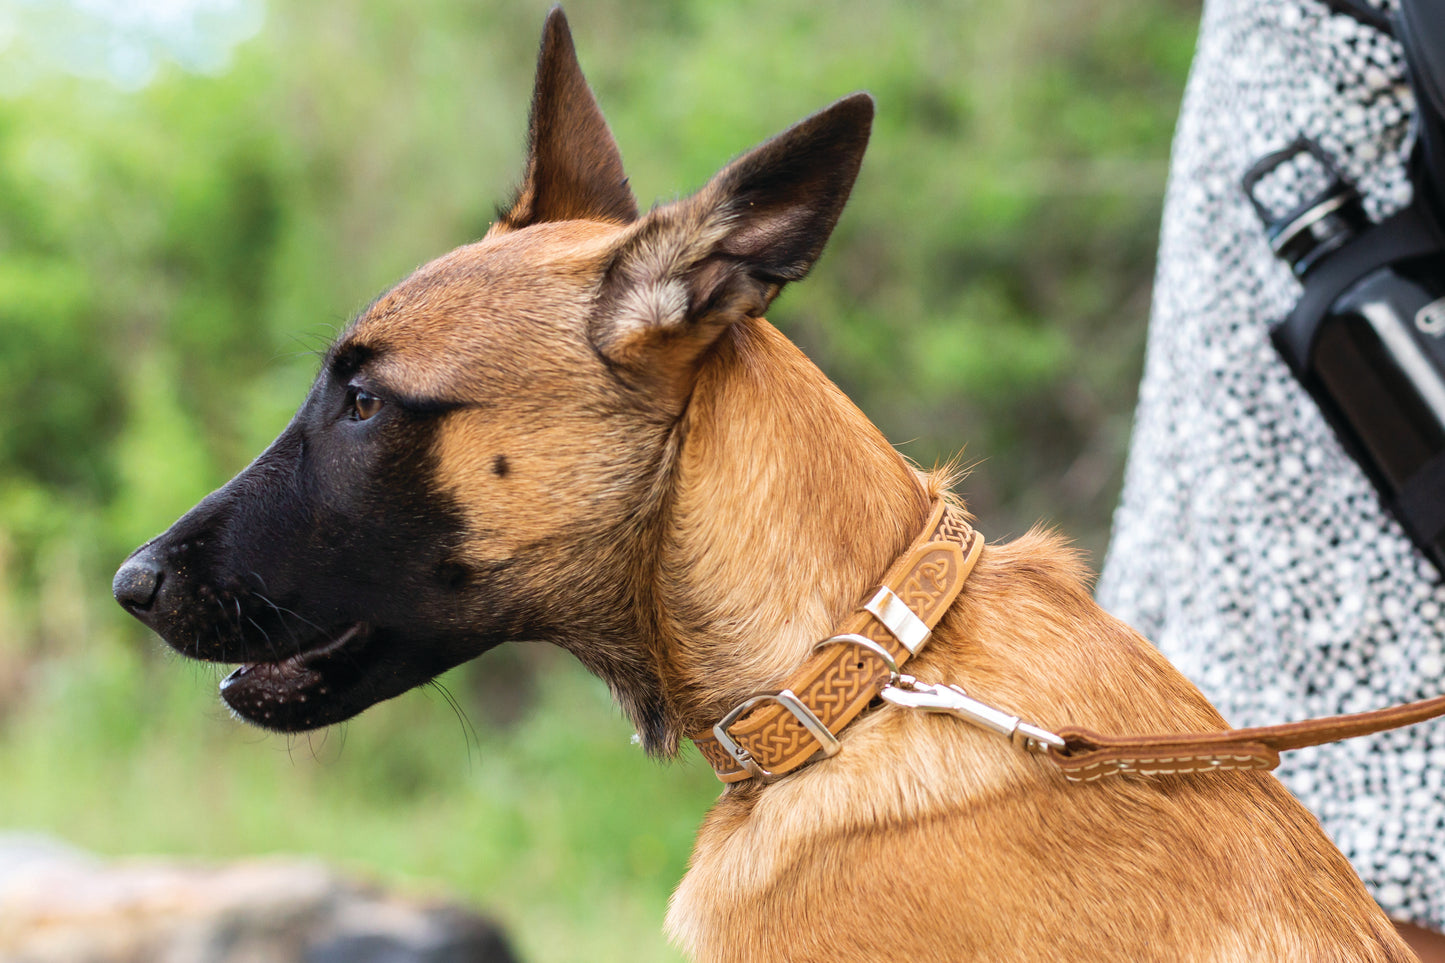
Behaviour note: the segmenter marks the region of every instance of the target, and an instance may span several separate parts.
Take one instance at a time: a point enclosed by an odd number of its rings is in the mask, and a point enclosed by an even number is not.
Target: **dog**
[[[122,564],[112,585],[117,600],[186,657],[242,664],[222,683],[222,698],[239,718],[284,733],[334,724],[508,640],[551,640],[605,681],[653,756],[674,756],[684,735],[709,732],[732,709],[779,688],[844,621],[940,510],[962,519],[947,473],[917,471],[806,357],[763,318],[778,290],[808,273],[842,213],[869,139],[874,103],[863,93],[845,98],[732,161],[695,194],[640,215],[615,143],[581,72],[563,13],[553,10],[543,32],[522,188],[485,237],[426,264],[368,306],[333,344],[297,416],[253,463]],[[1231,771],[1071,782],[1044,758],[965,722],[875,701],[837,735],[837,752],[776,779],[734,747],[730,758],[757,777],[731,782],[705,820],[665,922],[673,941],[697,961],[1404,960],[1414,958],[1313,818],[1267,772]],[[1007,545],[971,544],[971,573],[908,668],[915,678],[956,685],[1028,719],[1118,733],[1224,730],[1223,718],[1153,647],[1093,603],[1076,555],[1058,538],[1037,530]]]

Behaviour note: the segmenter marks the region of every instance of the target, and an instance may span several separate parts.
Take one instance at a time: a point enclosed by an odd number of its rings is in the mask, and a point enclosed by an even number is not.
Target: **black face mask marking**
[[[429,679],[513,635],[521,619],[498,600],[516,593],[501,591],[507,565],[478,568],[461,558],[462,514],[452,499],[435,487],[435,438],[446,412],[389,400],[380,389],[365,392],[379,402],[365,418],[357,418],[357,389],[351,382],[367,357],[365,350],[343,349],[324,370],[290,425],[251,465],[129,558],[115,578],[117,600],[180,652],[196,659],[244,663],[223,683],[223,698],[239,715],[262,727],[291,731],[331,724]]]

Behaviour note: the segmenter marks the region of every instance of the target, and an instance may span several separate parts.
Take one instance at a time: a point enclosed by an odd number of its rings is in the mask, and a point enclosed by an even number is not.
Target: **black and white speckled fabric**
[[[1378,503],[1375,493],[1271,348],[1266,329],[1292,308],[1301,290],[1286,266],[1273,257],[1239,183],[1251,163],[1303,133],[1319,142],[1362,191],[1374,218],[1398,208],[1412,196],[1404,169],[1412,105],[1396,43],[1313,0],[1207,0],[1196,55],[1175,140],[1147,356],[1124,490],[1098,594],[1104,605],[1146,634],[1240,727],[1388,706],[1445,692],[1445,588]],[[1392,916],[1440,929],[1445,923],[1445,724],[1437,723],[1287,755],[1278,775],[1311,808]]]

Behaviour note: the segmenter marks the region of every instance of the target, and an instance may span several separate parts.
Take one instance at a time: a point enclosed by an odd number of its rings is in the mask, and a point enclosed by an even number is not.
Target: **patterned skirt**
[[[1234,726],[1251,726],[1381,707],[1445,692],[1445,586],[1380,505],[1374,490],[1270,345],[1267,328],[1290,311],[1301,291],[1287,266],[1273,256],[1240,181],[1255,160],[1304,134],[1318,143],[1364,196],[1367,212],[1376,219],[1410,202],[1406,169],[1413,104],[1395,41],[1315,0],[1207,0],[1196,54],[1174,143],[1147,353],[1125,483],[1097,596],[1106,607],[1148,636],[1214,701]],[[1445,919],[1445,721],[1287,755],[1278,775],[1314,813],[1391,916],[1441,930]]]

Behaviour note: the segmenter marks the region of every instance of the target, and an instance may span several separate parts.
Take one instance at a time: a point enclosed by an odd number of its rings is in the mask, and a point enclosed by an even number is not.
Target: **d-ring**
[[[833,636],[822,641],[813,647],[815,651],[833,643],[840,643],[853,645],[867,650],[877,656],[884,664],[890,673],[890,679],[887,685],[897,685],[901,676],[899,668],[895,659],[882,645],[872,639],[860,634],[850,633]]]

